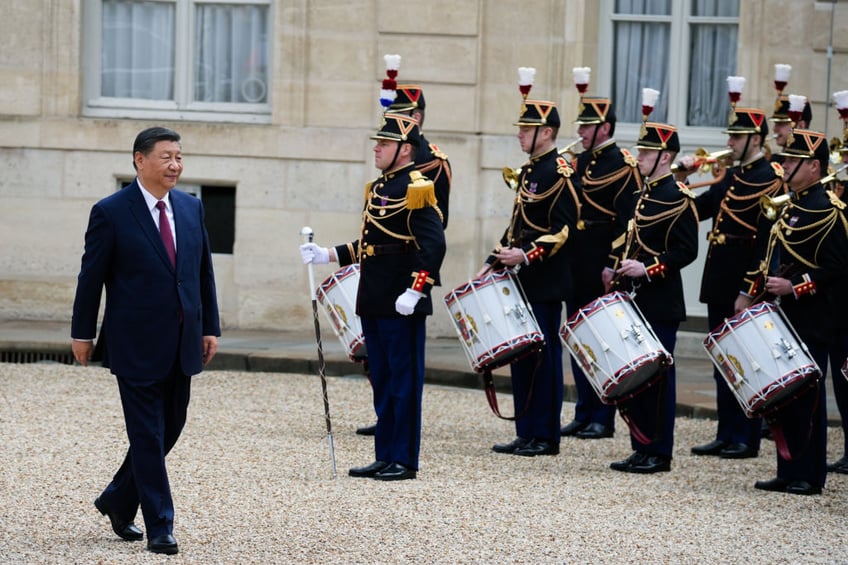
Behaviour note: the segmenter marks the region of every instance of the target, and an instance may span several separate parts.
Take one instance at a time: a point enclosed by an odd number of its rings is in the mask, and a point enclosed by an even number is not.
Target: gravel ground
[[[373,421],[369,387],[360,376],[328,379],[338,477],[332,478],[320,383],[315,375],[227,372],[208,372],[195,379],[188,423],[168,462],[176,508],[175,534],[181,553],[171,558],[147,553],[144,544],[119,541],[92,503],[121,461],[126,445],[116,385],[107,370],[46,364],[30,365],[0,364],[0,563],[495,563],[718,563],[848,563],[848,476],[831,475],[822,497],[803,497],[755,491],[753,481],[775,476],[774,444],[766,441],[758,459],[737,461],[690,457],[689,446],[713,439],[715,421],[677,419],[675,456],[670,473],[647,476],[628,475],[608,470],[609,462],[630,455],[629,440],[620,419],[616,438],[596,441],[564,440],[558,457],[525,458],[491,453],[491,444],[513,438],[513,426],[490,414],[482,391],[427,386],[424,398],[424,432],[418,480],[389,483],[347,477],[347,469],[373,461],[373,440],[354,435],[354,428]],[[840,455],[841,430],[830,428],[831,460]],[[563,421],[570,420],[574,405],[564,405]]]

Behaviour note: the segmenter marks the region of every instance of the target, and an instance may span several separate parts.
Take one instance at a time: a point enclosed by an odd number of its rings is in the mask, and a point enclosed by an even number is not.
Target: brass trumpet
[[[726,149],[710,153],[703,148],[697,148],[694,154],[695,160],[695,166],[691,169],[683,169],[680,164],[676,163],[671,165],[671,171],[675,173],[679,172],[683,172],[688,170],[693,172],[698,171],[705,173],[709,172],[715,164],[721,167],[725,167],[729,164],[727,159],[732,153],[732,149]]]
[[[760,204],[764,215],[770,220],[775,220],[781,211],[791,200],[791,195],[787,193],[772,197],[768,195],[760,196]]]
[[[502,170],[502,178],[509,189],[516,192],[518,188],[518,181],[522,168],[520,167],[514,169],[510,167],[504,167]],[[577,138],[571,142],[566,146],[558,151],[559,155],[569,154],[572,159],[577,156],[572,150],[574,146],[583,141],[582,138]]]

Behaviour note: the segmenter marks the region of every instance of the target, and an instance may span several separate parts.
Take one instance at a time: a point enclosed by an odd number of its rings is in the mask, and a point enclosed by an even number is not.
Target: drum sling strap
[[[510,421],[516,420],[522,417],[529,409],[533,396],[533,391],[536,375],[541,364],[543,352],[541,348],[537,348],[531,351],[535,354],[536,362],[531,377],[528,396],[521,411],[510,417],[501,415],[499,408],[492,372],[495,367],[489,367],[485,368],[482,374],[485,394],[489,405],[494,414],[499,418]]]
[[[794,459],[785,436],[781,425],[777,417],[779,408],[773,412],[764,416],[766,422],[770,430],[775,443],[776,448],[780,457],[788,462]],[[819,407],[819,396],[818,391],[821,384],[819,379],[814,379],[814,385],[805,387],[804,391],[798,393],[792,396],[792,399],[797,399],[806,392],[815,395],[815,399],[807,425],[805,437],[800,450],[796,455],[805,452],[809,446],[814,425],[815,414]],[[785,402],[782,406],[786,406]]]
[[[658,439],[662,428],[662,408],[664,401],[665,391],[661,391],[658,397],[657,407],[655,417],[655,428],[656,432],[653,438],[648,437],[631,417],[626,402],[650,388],[663,382],[665,378],[667,369],[667,365],[663,364],[658,370],[656,376],[652,378],[643,385],[615,402],[623,419],[628,426],[633,437],[639,444],[649,445]]]

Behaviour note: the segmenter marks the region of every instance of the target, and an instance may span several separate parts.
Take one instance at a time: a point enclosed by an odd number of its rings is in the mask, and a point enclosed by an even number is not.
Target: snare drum
[[[704,341],[704,347],[743,409],[747,417],[756,418],[766,415],[791,400],[808,385],[814,384],[821,374],[818,367],[780,309],[770,302],[763,302],[752,306],[728,319],[710,333]]]
[[[517,281],[509,270],[498,270],[459,286],[445,296],[444,300],[462,345],[473,369],[479,372],[503,366],[543,346],[544,338],[531,309],[526,303]]]
[[[612,404],[628,399],[640,392],[654,381],[661,367],[672,364],[672,357],[663,346],[628,294],[620,292],[613,292],[600,297],[573,314],[561,328],[560,339],[575,359],[603,403]]]
[[[317,301],[321,304],[332,325],[334,332],[339,338],[344,348],[351,360],[360,361],[367,357],[361,323],[355,311],[355,307],[360,275],[359,270],[359,264],[351,264],[336,271],[321,283],[316,290]]]

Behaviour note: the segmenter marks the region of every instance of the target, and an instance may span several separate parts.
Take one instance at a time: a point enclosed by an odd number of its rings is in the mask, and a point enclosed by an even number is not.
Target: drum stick
[[[337,477],[335,456],[329,404],[325,371],[325,364],[322,345],[314,278],[313,265],[310,261],[308,264],[308,281],[313,313],[315,335],[317,344],[318,364],[319,373],[322,389],[323,401],[328,443],[331,461],[333,478]],[[313,230],[308,226],[304,226],[301,230],[300,234],[305,238],[305,242],[313,242],[314,234]]]

